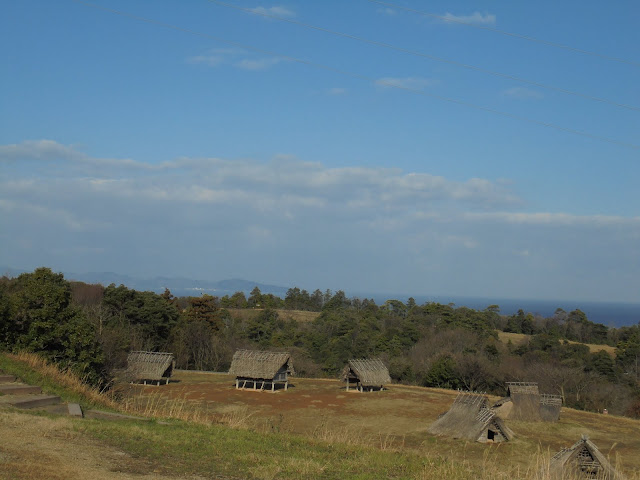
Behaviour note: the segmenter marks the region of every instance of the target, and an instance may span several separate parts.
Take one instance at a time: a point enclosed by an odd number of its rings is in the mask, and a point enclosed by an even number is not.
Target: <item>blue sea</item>
[[[412,296],[418,305],[428,302],[435,302],[443,304],[453,303],[457,307],[463,306],[478,310],[483,310],[490,305],[498,305],[502,315],[510,315],[516,313],[520,308],[526,313],[536,314],[546,317],[552,316],[558,307],[568,312],[577,309],[582,310],[590,321],[603,324],[609,327],[615,327],[635,325],[640,323],[640,303],[592,302],[580,301],[544,300],[478,298],[474,297],[420,296]],[[373,298],[379,306],[389,299],[396,299],[404,302],[408,301],[408,296],[398,296],[378,294],[376,295],[355,295],[361,298]]]

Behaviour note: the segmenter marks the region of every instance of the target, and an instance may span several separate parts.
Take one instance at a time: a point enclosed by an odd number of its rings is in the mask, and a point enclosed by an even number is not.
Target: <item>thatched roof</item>
[[[559,479],[571,475],[571,478],[577,478],[609,480],[623,480],[624,477],[614,469],[608,460],[598,449],[594,443],[590,441],[585,434],[582,438],[571,447],[563,449],[552,457],[549,467],[550,478]]]
[[[506,382],[508,394],[510,397],[514,394],[529,394],[538,395],[539,393],[538,386],[537,382]]]
[[[279,371],[283,369],[290,375],[295,375],[295,373],[289,353],[245,350],[237,350],[234,354],[229,372],[229,374],[239,377],[243,377],[257,379],[273,379]]]
[[[172,375],[175,362],[173,353],[159,352],[134,351],[129,353],[127,360],[127,376],[133,380],[160,380],[168,378]]]
[[[509,396],[495,403],[493,406],[498,412],[506,418],[527,421],[558,421],[560,414],[562,403],[562,397],[550,394],[539,394],[538,383],[532,382],[507,382],[506,384]]]
[[[356,376],[363,386],[381,386],[392,382],[391,380],[388,369],[380,359],[353,359],[348,361],[348,365],[344,369],[342,373],[342,378],[344,382],[351,376]]]
[[[492,436],[494,441],[507,441],[512,439],[514,434],[494,411],[488,408],[488,400],[485,395],[467,392],[459,392],[449,411],[437,419],[428,429],[429,433],[483,442]]]

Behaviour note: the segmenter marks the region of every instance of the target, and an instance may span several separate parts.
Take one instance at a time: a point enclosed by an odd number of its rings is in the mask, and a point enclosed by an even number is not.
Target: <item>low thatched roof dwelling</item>
[[[160,352],[134,351],[129,353],[127,360],[127,369],[126,374],[130,381],[142,381],[146,385],[146,381],[152,381],[159,382],[163,380],[168,383],[175,367],[175,361],[172,353]]]
[[[507,418],[516,420],[531,421],[540,421],[540,397],[537,383],[533,382],[507,382],[508,394],[513,404],[510,414]]]
[[[542,394],[540,397],[540,416],[542,421],[549,422],[556,422],[559,420],[562,404],[562,397],[558,395],[546,394]]]
[[[364,391],[382,390],[385,384],[391,383],[391,380],[388,369],[380,359],[353,359],[349,360],[342,373],[342,380],[346,382],[346,390],[349,391],[351,385],[355,386],[356,390],[361,392]]]
[[[488,408],[488,399],[485,395],[468,392],[459,392],[449,411],[442,415],[428,428],[428,432],[435,435],[441,435],[481,442],[500,442],[512,440],[514,434],[494,411]]]
[[[495,403],[493,407],[499,415],[509,419],[527,421],[547,421],[551,422],[558,421],[562,404],[562,400],[560,396],[548,394],[540,394],[537,382],[506,382],[508,396]]]
[[[229,374],[236,376],[236,388],[244,388],[249,384],[254,390],[258,390],[258,384],[260,384],[260,390],[264,390],[266,385],[271,387],[270,390],[275,392],[276,384],[284,386],[285,391],[288,387],[288,377],[296,374],[289,353],[245,350],[237,350],[234,354],[229,372]]]
[[[624,480],[624,476],[615,470],[608,460],[598,449],[594,443],[590,441],[585,434],[582,438],[571,447],[563,449],[552,457],[549,466],[549,475],[544,477],[553,479],[576,478],[607,480]]]

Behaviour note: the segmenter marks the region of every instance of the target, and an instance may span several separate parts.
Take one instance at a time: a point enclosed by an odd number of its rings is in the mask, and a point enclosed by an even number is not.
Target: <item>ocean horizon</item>
[[[465,307],[477,310],[483,310],[490,305],[499,305],[501,315],[513,315],[520,309],[527,313],[548,317],[552,316],[559,307],[568,312],[579,309],[585,313],[590,321],[603,324],[608,327],[616,327],[636,325],[640,323],[640,303],[608,302],[563,300],[504,299],[479,297],[412,295],[418,305],[430,302],[445,304],[451,303],[458,307]],[[355,296],[361,298],[372,298],[379,305],[390,299],[396,299],[406,303],[410,296],[385,294],[365,295],[356,294]]]

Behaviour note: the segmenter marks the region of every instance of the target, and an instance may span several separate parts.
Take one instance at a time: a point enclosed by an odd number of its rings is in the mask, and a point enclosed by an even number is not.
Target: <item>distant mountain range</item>
[[[141,278],[109,272],[90,272],[86,273],[62,272],[67,280],[96,284],[97,283],[107,286],[111,284],[124,285],[130,288],[141,291],[153,291],[161,294],[167,287],[175,296],[198,296],[202,294],[207,294],[218,296],[231,295],[236,292],[241,291],[247,294],[257,286],[262,293],[269,293],[284,298],[289,287],[276,286],[243,279],[227,279],[218,281],[204,280],[197,280],[181,277],[167,277],[161,276],[150,278]],[[0,267],[0,275],[6,275],[13,278],[27,271],[8,267]]]

